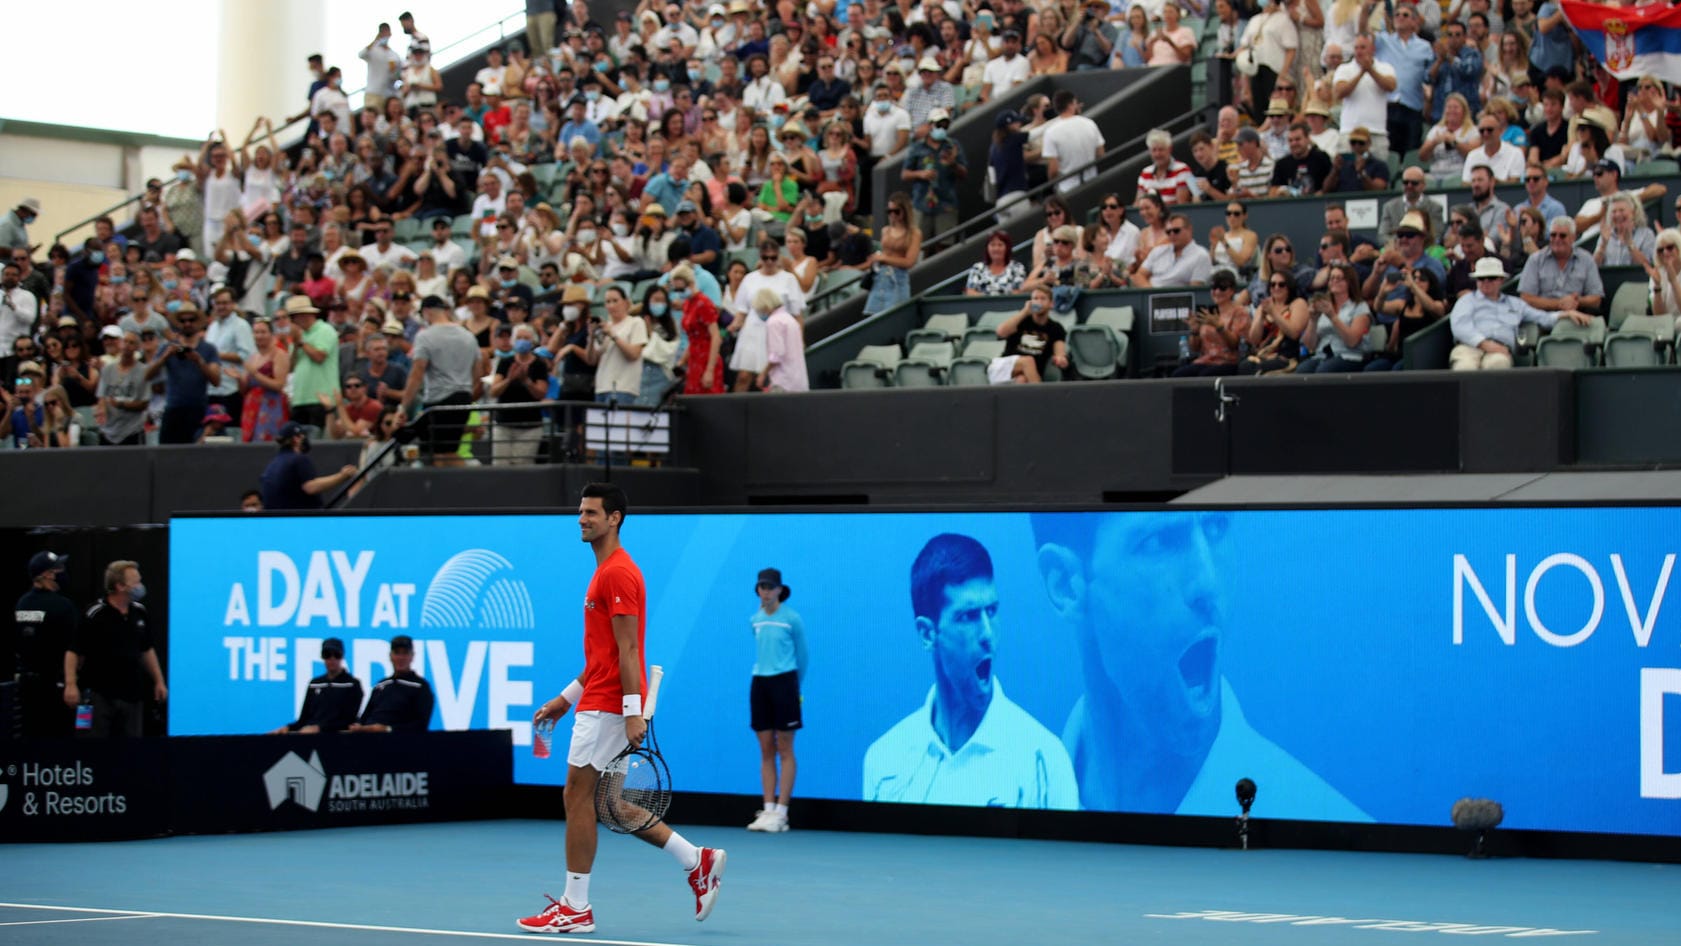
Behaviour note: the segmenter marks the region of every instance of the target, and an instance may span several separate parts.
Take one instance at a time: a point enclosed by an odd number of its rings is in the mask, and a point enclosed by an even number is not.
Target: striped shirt
[[[1229,167],[1229,173],[1233,178],[1235,187],[1239,190],[1251,194],[1264,196],[1269,192],[1274,169],[1274,162],[1269,158],[1264,157],[1259,164],[1253,167],[1244,162],[1240,162]]]
[[[1167,170],[1162,173],[1154,163],[1146,166],[1139,176],[1137,182],[1138,193],[1149,191],[1157,194],[1162,200],[1164,204],[1171,205],[1179,202],[1179,188],[1184,187],[1189,193],[1193,188],[1193,174],[1189,166],[1177,160],[1172,160]]]

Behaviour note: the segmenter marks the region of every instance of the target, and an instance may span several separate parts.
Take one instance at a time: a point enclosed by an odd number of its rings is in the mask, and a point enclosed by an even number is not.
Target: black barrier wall
[[[56,740],[0,741],[0,841],[78,841],[140,838],[174,834],[207,834],[481,819],[507,815],[505,800],[513,780],[510,734],[504,731],[207,737],[135,740]]]

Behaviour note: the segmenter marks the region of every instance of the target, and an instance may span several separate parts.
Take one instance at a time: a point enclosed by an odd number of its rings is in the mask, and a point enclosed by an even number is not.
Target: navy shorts
[[[756,732],[773,731],[792,731],[802,728],[801,705],[798,671],[791,671],[771,676],[752,676],[750,698],[751,729]]]

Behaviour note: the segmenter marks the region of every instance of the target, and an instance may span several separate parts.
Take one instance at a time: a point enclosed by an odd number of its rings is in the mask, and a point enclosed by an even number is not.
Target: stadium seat
[[[1660,315],[1630,314],[1624,320],[1618,331],[1646,333],[1652,336],[1662,345],[1666,347],[1674,342],[1676,330],[1675,325],[1675,316],[1666,314]]]
[[[955,356],[955,346],[949,341],[924,341],[913,346],[908,355],[895,369],[895,385],[901,387],[919,387],[936,386],[943,383],[945,374]]]
[[[1636,280],[1623,283],[1615,292],[1610,305],[1608,323],[1609,329],[1613,331],[1620,330],[1626,317],[1633,314],[1646,314],[1649,310],[1648,294],[1649,288],[1645,282]]]
[[[969,346],[982,342],[996,342],[1001,345],[1005,343],[999,336],[995,329],[974,327],[963,333],[963,339],[959,344],[962,351],[966,357],[969,353]]]
[[[546,192],[554,185],[559,169],[559,165],[551,162],[531,165],[528,167],[536,184],[542,191]]]
[[[1112,330],[1105,325],[1077,325],[1070,333],[1067,341],[1070,359],[1075,370],[1083,378],[1094,380],[1114,377],[1117,373],[1117,364],[1120,346]]]
[[[1594,359],[1589,353],[1586,344],[1583,340],[1552,335],[1541,339],[1536,349],[1536,362],[1538,366],[1577,369],[1594,367]]]
[[[1630,166],[1628,176],[1632,178],[1649,178],[1673,176],[1681,172],[1681,162],[1671,159],[1657,158],[1641,162]]]
[[[848,361],[842,368],[842,389],[867,389],[888,387],[892,386],[894,371],[903,359],[902,352],[897,344],[887,345],[863,346],[855,359]]]
[[[1606,365],[1610,367],[1641,367],[1658,366],[1662,364],[1662,360],[1655,337],[1644,333],[1618,331],[1608,335],[1604,348]]]
[[[925,341],[917,344],[911,348],[904,361],[929,364],[943,372],[957,355],[955,345],[948,341]]]
[[[962,358],[989,360],[1003,355],[1006,347],[1006,341],[989,334],[981,337],[966,337],[963,344],[962,353]]]
[[[1116,335],[1124,337],[1130,335],[1133,328],[1135,319],[1133,306],[1105,306],[1099,305],[1092,308],[1088,314],[1084,324],[1089,325],[1101,325],[1109,327]]]
[[[469,214],[461,214],[454,218],[451,230],[452,237],[464,237],[470,240],[473,232],[474,221]]]
[[[1580,326],[1573,322],[1561,318],[1549,332],[1549,337],[1578,340],[1591,348],[1597,348],[1604,343],[1607,331],[1605,319],[1596,316],[1590,326]]]
[[[947,342],[950,338],[945,331],[937,329],[920,328],[912,330],[906,334],[904,344],[908,350],[914,350],[919,344]]]
[[[413,217],[406,217],[393,222],[393,241],[407,244],[412,240],[425,237],[421,221]]]
[[[991,384],[987,372],[989,360],[967,356],[954,360],[948,374],[948,386],[985,386]]]
[[[1071,332],[1078,322],[1078,312],[1073,310],[1064,312],[1053,309],[1050,315],[1051,319],[1061,325],[1065,332]]]
[[[969,328],[968,315],[961,313],[940,313],[931,315],[924,324],[921,331],[930,333],[939,332],[943,338],[954,340],[962,338]]]
[[[1020,310],[1015,308],[1007,310],[983,312],[979,315],[975,324],[976,328],[993,331]]]

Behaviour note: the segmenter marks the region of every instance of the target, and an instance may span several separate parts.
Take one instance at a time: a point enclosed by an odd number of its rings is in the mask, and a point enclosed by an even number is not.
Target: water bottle
[[[554,719],[547,719],[535,724],[533,732],[533,754],[535,758],[546,759],[550,757],[552,744],[552,736],[555,725]]]
[[[1191,351],[1188,339],[1188,335],[1182,335],[1178,341],[1178,352],[1181,363],[1189,362],[1191,358]]]
[[[92,729],[93,715],[93,705],[88,702],[82,702],[76,707],[75,720],[75,729],[79,731],[88,731]]]

